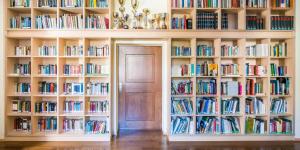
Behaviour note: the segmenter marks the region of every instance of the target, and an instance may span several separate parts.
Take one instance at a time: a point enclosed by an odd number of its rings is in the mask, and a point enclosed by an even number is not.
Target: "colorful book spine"
[[[57,0],[38,0],[37,2],[37,6],[40,7],[57,7]]]
[[[101,45],[99,46],[91,46],[88,48],[87,55],[90,56],[97,56],[106,57],[110,56],[109,45]]]
[[[246,128],[245,130],[246,134],[265,134],[266,132],[266,124],[267,124],[265,120],[258,118],[246,117],[245,128]]]
[[[14,16],[16,17],[11,17],[10,20],[10,28],[17,29],[31,29],[31,17],[25,16]]]
[[[83,0],[61,0],[61,7],[82,7],[83,5]]]
[[[172,56],[191,56],[191,47],[179,46],[173,46],[172,49]]]
[[[247,99],[246,97],[245,113],[248,114],[265,114],[265,105],[262,99],[260,98],[252,97],[248,97]]]
[[[258,44],[254,45],[246,46],[246,56],[249,57],[265,57],[269,56],[270,46],[267,44]]]
[[[290,8],[294,7],[294,0],[271,0],[271,4],[272,8]]]
[[[64,106],[63,104],[64,112],[67,113],[82,112],[83,110],[83,102],[81,101],[68,100],[64,101]]]
[[[271,16],[271,30],[294,30],[294,16]]]
[[[235,114],[240,113],[240,99],[236,97],[232,97],[231,99],[222,99],[221,102],[221,113],[225,115],[230,114]]]
[[[86,120],[85,127],[85,132],[88,134],[106,134],[110,132],[108,130],[110,129],[107,127],[107,123],[106,121],[96,120],[88,120],[87,122]]]
[[[11,107],[12,112],[25,113],[31,112],[31,102],[28,100],[13,100],[12,103],[12,109]]]
[[[63,125],[63,131],[66,132],[82,132],[83,130],[83,119],[64,118],[62,123]]]
[[[246,63],[245,66],[246,75],[249,76],[263,76],[267,74],[267,68],[265,66],[259,65],[251,65],[248,63]]]
[[[197,5],[198,3],[197,7],[200,8],[218,8],[218,0],[197,0]]]
[[[229,27],[228,23],[229,25],[228,17],[228,13],[222,13],[221,16],[221,28],[224,29],[228,29]]]
[[[270,129],[269,132],[271,134],[292,134],[293,132],[293,125],[292,120],[285,118],[274,118],[270,120],[269,129]]]
[[[221,64],[221,75],[224,76],[235,76],[239,75],[239,64]]]
[[[175,115],[175,114],[180,115],[185,115],[192,114],[193,112],[193,108],[192,101],[188,99],[171,98],[172,105],[171,108],[171,113]]]
[[[86,69],[87,71],[87,75],[109,75],[109,66],[107,65],[100,65],[91,63],[87,63]]]
[[[205,57],[206,56],[208,57],[213,56],[215,55],[215,51],[213,47],[208,45],[203,45],[199,44],[201,45],[197,45],[196,52],[197,52],[197,56]]]
[[[239,47],[237,46],[226,45],[222,45],[221,48],[221,56],[226,57],[235,57],[239,56]]]
[[[38,29],[56,29],[57,27],[57,19],[56,17],[52,17],[49,15],[38,15],[40,16],[36,16],[35,19],[35,28]]]
[[[10,0],[10,7],[30,7],[30,0]]]
[[[220,132],[220,122],[218,118],[217,117],[207,116],[201,116],[196,118],[196,133],[199,134],[219,134]]]
[[[82,29],[83,27],[83,16],[80,14],[62,14],[64,15],[60,16],[59,21],[59,29]]]
[[[249,30],[261,30],[265,29],[265,18],[258,16],[246,16],[246,29]]]
[[[247,79],[246,81],[246,85],[245,89],[246,95],[260,95],[264,94],[263,89],[263,83],[256,81],[253,79]]]
[[[55,46],[50,46],[42,45],[44,46],[38,47],[38,50],[39,56],[57,56],[57,47]]]
[[[193,8],[194,6],[194,0],[172,0],[172,4],[171,2],[172,8]]]
[[[15,83],[15,87],[17,88],[15,88],[17,93],[29,94],[31,91],[31,84],[29,83],[25,83],[19,82],[21,83]]]
[[[63,68],[64,74],[64,75],[68,76],[73,75],[83,75],[84,71],[83,70],[83,64],[74,65],[70,64],[65,64]]]
[[[39,118],[37,123],[38,131],[43,132],[56,131],[57,129],[57,118],[55,117],[42,117],[40,118]]]
[[[209,97],[197,97],[196,102],[196,106],[197,114],[201,114],[210,115],[216,114],[218,111],[218,102],[215,98]]]
[[[173,64],[172,67],[172,75],[175,76],[194,76],[195,72],[195,68],[194,64]]]
[[[83,83],[71,82],[65,82],[63,85],[63,91],[65,95],[70,95],[68,94],[75,95],[83,95],[84,91],[84,87]]]
[[[31,62],[27,63],[29,64],[15,64],[14,67],[14,74],[21,75],[30,75],[31,73]]]
[[[199,76],[218,76],[218,64],[212,63],[214,62],[209,62],[205,61],[205,62],[201,64],[197,64],[196,67],[196,75]]]
[[[103,82],[93,81],[91,81],[87,83],[86,86],[86,94],[89,95],[93,95],[108,96],[109,92],[109,83]]]
[[[224,81],[226,82],[221,82],[221,95],[232,96],[238,96],[242,94],[242,86],[240,82],[236,81]]]
[[[171,126],[170,131],[172,135],[179,134],[193,134],[194,130],[193,127],[194,129],[194,122],[191,117],[171,117]]]
[[[239,119],[238,117],[234,117],[228,116],[230,117],[222,117],[221,120],[221,131],[219,131],[223,134],[236,134],[240,133],[240,126]]]
[[[198,11],[200,12],[197,12],[196,18],[197,22],[196,20],[196,25],[197,29],[217,29],[218,27],[218,13],[208,12],[204,12]]]
[[[217,93],[217,86],[216,79],[212,79],[208,80],[197,80],[197,91],[196,89],[197,95],[216,95]]]
[[[31,47],[29,46],[16,46],[15,49],[15,56],[27,56],[31,55]]]
[[[40,102],[36,102],[35,105],[35,112],[38,113],[52,113],[57,112],[57,104],[56,102],[46,101],[42,101]]]
[[[109,103],[106,99],[105,101],[89,100],[91,101],[87,101],[87,111],[90,113],[108,113],[109,109]]]
[[[273,98],[271,101],[271,105],[270,110],[271,114],[284,114],[288,112],[288,103],[286,99],[284,98]]]
[[[275,57],[287,57],[288,55],[287,47],[287,43],[285,42],[281,42],[279,43],[278,43],[271,45],[270,52],[270,56]]]
[[[43,81],[38,83],[39,85],[39,93],[42,94],[56,94],[57,92],[57,83],[51,82]]]
[[[80,46],[74,45],[67,45],[69,46],[65,46],[64,49],[64,56],[83,56],[83,45],[78,45]]]
[[[246,7],[249,8],[267,8],[268,3],[267,0],[246,0]]]
[[[188,15],[182,15],[184,16],[180,16],[174,17],[172,19],[172,29],[193,29],[193,25],[192,21],[193,22],[192,18]]]
[[[88,7],[99,8],[107,8],[108,6],[108,0],[87,0],[87,5]]]
[[[283,76],[287,75],[287,66],[277,66],[277,64],[273,63],[270,64],[271,76]]]
[[[289,95],[290,93],[290,79],[288,78],[278,78],[270,80],[270,89],[271,95]]]
[[[57,64],[42,64],[44,65],[39,65],[39,70],[38,74],[43,75],[56,75],[57,73]]]
[[[93,15],[89,15],[85,17],[85,28],[88,29],[109,29],[109,18],[101,16]]]
[[[188,95],[192,94],[193,88],[193,82],[190,80],[172,80],[171,83],[171,94],[174,95]]]
[[[241,8],[243,6],[244,2],[244,0],[221,0],[221,7],[224,8]]]
[[[27,118],[23,117],[18,117],[14,119],[14,126],[13,128],[17,131],[23,131],[30,132],[32,128],[30,116],[29,118],[25,117]]]

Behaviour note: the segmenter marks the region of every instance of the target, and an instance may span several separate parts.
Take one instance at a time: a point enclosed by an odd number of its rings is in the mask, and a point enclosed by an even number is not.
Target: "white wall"
[[[1,87],[5,87],[3,86],[4,78],[4,61],[5,57],[4,52],[4,43],[3,45],[4,39],[3,26],[4,8],[4,3],[3,5],[4,0],[0,0],[0,87]],[[4,137],[4,92],[3,88],[0,91],[0,139],[3,139]]]
[[[296,0],[296,36],[296,56],[296,82],[295,87],[296,85],[295,99],[296,103],[295,108],[296,115],[295,116],[295,136],[296,138],[300,138],[300,98],[299,100],[300,94],[300,59],[300,39],[300,1],[298,0]]]
[[[150,10],[150,13],[160,13],[167,12],[167,1],[169,0],[137,0],[139,1],[139,5],[138,12],[142,12],[142,9],[147,8]],[[132,15],[132,13],[131,0],[126,0],[125,4],[126,12],[131,15]],[[114,2],[116,5],[115,10],[118,10],[119,6],[118,0],[115,0]]]

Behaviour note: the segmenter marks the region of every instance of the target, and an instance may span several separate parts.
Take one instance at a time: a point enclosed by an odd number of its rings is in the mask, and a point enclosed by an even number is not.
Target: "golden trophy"
[[[161,13],[160,16],[162,23],[161,29],[167,29],[166,21],[167,15],[167,13]]]
[[[143,22],[144,24],[143,25],[144,29],[148,29],[149,28],[148,25],[148,15],[150,14],[150,10],[146,8],[144,9],[143,10],[143,17],[144,15]]]
[[[121,12],[122,16],[123,17],[124,17],[125,7],[124,7],[126,0],[118,0],[118,1],[120,5],[119,11]]]
[[[119,29],[120,27],[120,22],[119,13],[117,12],[113,12],[113,21],[114,29]]]
[[[137,11],[139,4],[138,0],[131,0],[131,4],[133,11],[132,9],[133,16],[132,25],[133,29],[137,29],[138,27],[138,20],[139,14],[138,16]]]
[[[156,27],[154,28],[159,29],[161,29],[160,24],[160,19],[161,21],[160,16],[159,14],[156,14],[154,15],[156,23]]]
[[[154,26],[155,22],[155,15],[153,13],[151,19],[149,19],[150,27],[150,29],[155,29],[155,24]]]

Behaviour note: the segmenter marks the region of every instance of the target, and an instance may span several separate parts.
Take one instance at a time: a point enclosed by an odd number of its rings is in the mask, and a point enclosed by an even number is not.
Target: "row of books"
[[[177,114],[183,115],[192,114],[193,112],[193,110],[192,101],[188,99],[172,98],[171,99],[172,103],[171,112],[172,114],[176,114],[179,115]]]
[[[285,42],[281,42],[279,43],[278,43],[271,45],[270,52],[270,56],[275,57],[286,57],[288,56],[287,47],[287,43]]]
[[[20,113],[24,112],[22,113],[27,112],[31,112],[31,102],[27,100],[13,100],[12,103],[12,109],[10,109],[14,112],[18,112]]]
[[[87,101],[87,111],[91,113],[107,113],[109,110],[109,102],[105,100],[106,101],[89,100],[91,101]]]
[[[30,0],[10,0],[10,7],[30,7]]]
[[[10,28],[26,29],[30,29],[31,27],[31,17],[25,16],[13,16],[15,17],[11,17],[10,20]]]
[[[53,94],[57,93],[57,83],[44,81],[42,81],[38,83],[39,85],[39,93],[42,94]]]
[[[271,16],[271,30],[294,30],[294,16]]]
[[[270,129],[270,133],[273,134],[292,134],[293,132],[293,130],[292,121],[288,119],[284,118],[274,118],[270,120],[269,129]]]
[[[238,97],[233,97],[229,99],[222,99],[221,104],[221,110],[222,114],[226,114],[224,115],[231,114],[236,114],[240,112],[240,101]]]
[[[30,132],[32,128],[31,121],[31,119],[30,118],[18,117],[14,119],[14,126],[13,128],[17,131],[25,131]]]
[[[288,104],[287,100],[283,98],[275,98],[271,100],[270,112],[273,114],[282,114],[287,113],[288,109],[287,111]]]
[[[197,12],[196,18],[197,22],[196,20],[196,25],[197,29],[217,29],[218,27],[218,15],[217,13],[209,12],[204,12],[198,11],[200,12]]]
[[[173,8],[193,8],[194,6],[194,0],[173,0],[171,1],[172,7]]]
[[[272,8],[289,8],[293,7],[294,1],[295,0],[272,0],[271,3]]]
[[[78,45],[80,46],[74,45],[68,45],[64,47],[64,55],[67,56],[83,56],[83,45]]]
[[[221,82],[221,95],[232,96],[237,96],[242,94],[242,84],[240,82],[236,81],[224,81],[226,82]]]
[[[31,63],[30,60],[28,64],[14,64],[14,74],[21,75],[30,75],[31,73]]]
[[[221,56],[226,57],[232,57],[239,56],[239,47],[237,46],[226,45],[222,45],[221,48]]]
[[[61,0],[61,7],[82,7],[83,5],[83,0]]]
[[[49,15],[38,15],[40,16],[36,16],[35,19],[35,28],[38,29],[56,29],[57,27],[57,18],[55,17],[53,17]]]
[[[92,120],[88,120],[87,122],[86,120],[85,126],[85,130],[87,134],[105,134],[109,132],[109,127],[108,129],[107,123],[106,121]]]
[[[218,0],[197,0],[197,7],[200,8],[218,8]]]
[[[212,46],[200,44],[198,46],[197,44],[196,50],[197,56],[214,56],[215,54],[214,48]]]
[[[78,112],[82,112],[83,110],[83,103],[82,101],[66,100],[66,102],[65,100],[63,104],[64,112],[67,113]]]
[[[197,87],[196,91],[197,95],[216,95],[217,93],[217,84],[216,79],[212,79],[208,80],[209,79],[205,79],[201,80],[197,80],[197,85],[196,85]]]
[[[251,65],[248,63],[246,63],[245,66],[246,75],[249,76],[263,76],[267,74],[267,68],[265,66],[259,65]]]
[[[239,8],[243,7],[244,3],[244,0],[222,0],[221,3],[221,7],[224,8]]]
[[[83,27],[83,18],[81,14],[63,14],[63,16],[60,16],[59,19],[59,29],[82,29]]]
[[[50,46],[44,45],[40,47],[38,47],[38,50],[39,56],[57,56],[57,47],[53,45],[54,46]]]
[[[68,94],[77,95],[82,95],[84,92],[84,87],[83,83],[73,82],[65,82],[63,85],[63,91],[65,95],[70,95]]]
[[[63,71],[64,75],[82,75],[84,72],[83,64],[74,65],[72,64],[65,64],[63,68]]]
[[[252,97],[248,97],[247,99],[246,97],[245,108],[245,113],[248,114],[264,114],[265,112],[265,105],[262,99],[260,98]]]
[[[109,49],[109,45],[105,44],[105,45],[94,46],[90,46],[88,47],[87,56],[101,56],[106,57],[110,55]]]
[[[87,70],[87,74],[90,75],[108,75],[109,73],[109,66],[105,65],[100,65],[91,63],[87,63],[87,68],[86,68]]]
[[[246,16],[246,29],[249,30],[261,30],[265,29],[265,18],[258,16]]]
[[[277,66],[277,64],[273,63],[272,64],[271,62],[270,67],[271,76],[285,76],[287,73],[287,66]]]
[[[193,87],[192,83],[193,84],[191,80],[172,80],[171,83],[171,94],[174,95],[187,95],[192,94]]]
[[[267,8],[268,4],[267,0],[246,0],[246,7],[249,8]]]
[[[57,73],[57,64],[42,64],[44,65],[39,65],[38,68],[39,68],[38,71],[40,72],[37,72],[41,75],[56,75]]]
[[[43,118],[39,118],[37,123],[38,125],[38,131],[42,132],[47,131],[56,131],[57,129],[57,118],[55,117],[41,117]]]
[[[272,79],[270,82],[270,89],[271,95],[289,95],[290,93],[290,79],[288,78],[275,78],[277,79]]]
[[[239,118],[237,117],[233,117],[229,116],[231,117],[225,117],[223,118],[222,116],[221,121],[221,125],[220,132],[223,134],[236,134],[240,133],[240,129]]]
[[[29,56],[31,53],[31,46],[16,46],[15,49],[15,56]]]
[[[40,102],[36,102],[35,105],[35,112],[38,113],[52,113],[57,112],[57,104],[56,102],[46,101],[42,101]]]
[[[263,89],[263,83],[258,81],[256,81],[253,79],[247,79],[246,81],[246,85],[245,89],[246,95],[260,95],[264,94]]]
[[[194,122],[191,117],[171,117],[171,123],[170,128],[171,134],[193,134],[194,130],[193,131],[194,126]]]
[[[191,17],[187,15],[184,15],[182,16],[173,17],[172,20],[172,29],[192,29],[193,27],[192,19]]]
[[[91,81],[87,83],[86,86],[86,91],[87,95],[96,95],[107,96],[109,93],[109,83],[105,82]]]
[[[269,45],[267,44],[256,44],[254,45],[246,46],[246,56],[251,57],[265,57],[269,56]]]
[[[109,29],[109,18],[103,16],[99,16],[92,14],[94,15],[89,15],[85,17],[85,25],[86,29]]]
[[[220,122],[218,118],[217,117],[207,116],[201,116],[196,118],[196,133],[199,134],[219,134],[220,130]]]
[[[239,75],[239,65],[237,64],[221,64],[221,75],[224,76]]]
[[[245,126],[245,130],[246,134],[265,134],[266,130],[266,124],[267,124],[265,120],[258,118],[247,117],[246,119]]]
[[[195,74],[194,65],[195,64],[176,64],[172,65],[172,75],[175,76],[193,76]]]
[[[216,114],[218,111],[218,102],[215,98],[211,97],[197,97],[196,102],[196,108],[197,114]]]
[[[40,7],[57,7],[57,0],[38,0],[37,2],[37,6]]]
[[[208,62],[206,61],[201,64],[197,64],[196,67],[196,75],[199,76],[217,76],[218,74],[218,64],[212,63],[214,62]]]
[[[31,84],[30,83],[22,82],[19,82],[15,83],[15,91],[18,93],[22,93],[27,94],[31,92]]]
[[[63,122],[63,131],[66,132],[82,132],[83,130],[83,119],[78,119],[64,118],[62,124]]]
[[[108,6],[108,0],[86,0],[87,4],[88,7],[99,8],[107,8]]]

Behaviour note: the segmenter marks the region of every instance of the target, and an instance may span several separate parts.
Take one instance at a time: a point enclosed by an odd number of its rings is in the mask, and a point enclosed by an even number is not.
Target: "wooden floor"
[[[106,142],[0,142],[0,150],[64,150],[122,150],[164,150],[168,149],[183,150],[273,150],[300,150],[300,142],[236,142],[168,142],[165,136],[162,136],[161,132],[157,131],[121,131],[119,137],[114,137],[112,143]]]

